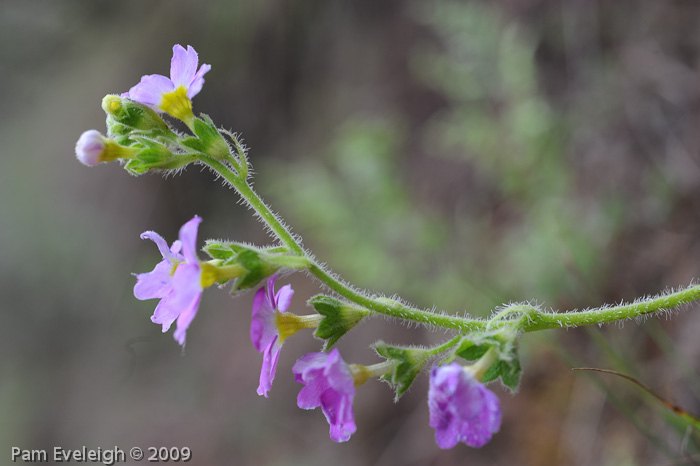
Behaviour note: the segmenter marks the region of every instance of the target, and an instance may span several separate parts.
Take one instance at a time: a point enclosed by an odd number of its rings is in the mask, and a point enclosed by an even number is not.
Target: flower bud
[[[131,173],[137,175],[144,173],[151,170],[175,170],[183,167],[195,161],[195,157],[189,154],[178,154],[174,153],[166,146],[156,141],[141,137],[135,137],[136,141],[133,147],[136,153],[129,162],[125,165],[125,169]]]
[[[169,136],[173,135],[172,131],[160,116],[152,109],[127,98],[115,95],[106,95],[102,101],[102,108],[108,114],[107,123],[110,135],[115,134],[123,135],[132,130],[151,131],[164,135]]]
[[[94,166],[101,162],[101,157],[106,148],[105,139],[97,130],[88,130],[83,133],[76,144],[76,156],[80,162],[87,166]]]
[[[120,158],[131,159],[138,150],[131,148],[122,146],[110,139],[105,137],[96,130],[88,130],[83,133],[76,144],[75,152],[77,157],[80,162],[87,166],[94,166],[102,162],[109,162]]]

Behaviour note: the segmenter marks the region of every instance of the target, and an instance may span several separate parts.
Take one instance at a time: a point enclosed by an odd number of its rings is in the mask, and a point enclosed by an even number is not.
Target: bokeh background
[[[145,74],[168,73],[172,44],[192,44],[212,69],[194,108],[244,136],[256,174],[255,186],[323,261],[356,285],[389,295],[396,293],[419,306],[486,316],[500,303],[531,300],[562,311],[618,302],[688,284],[700,276],[700,5],[697,1],[400,0],[355,1],[1,0],[0,5],[0,81],[3,91],[0,119],[0,454],[9,464],[10,448],[190,446],[194,465],[671,465],[699,463],[697,432],[652,397],[623,379],[569,370],[584,366],[616,370],[634,376],[691,413],[700,413],[700,306],[692,304],[676,315],[635,323],[525,335],[520,344],[525,373],[516,397],[494,384],[505,412],[501,432],[483,449],[438,450],[428,423],[425,374],[396,405],[389,386],[370,380],[356,395],[357,434],[346,444],[331,443],[322,413],[298,410],[290,366],[303,354],[321,345],[304,332],[285,344],[270,400],[255,395],[261,359],[247,339],[252,293],[233,298],[224,290],[207,290],[184,351],[148,319],[156,303],[135,300],[131,273],[150,270],[160,258],[153,244],[138,237],[151,228],[173,241],[180,225],[197,213],[204,218],[199,239],[222,238],[268,245],[270,240],[232,192],[196,166],[177,176],[130,176],[115,163],[88,169],[75,161],[73,145],[84,129],[104,129],[101,97],[127,90]],[[338,343],[347,361],[368,364],[378,361],[367,345],[380,338],[389,342],[427,344],[447,339],[446,333],[377,320],[362,325]],[[304,301],[321,289],[301,274],[287,279],[297,289],[292,310],[305,314]]]

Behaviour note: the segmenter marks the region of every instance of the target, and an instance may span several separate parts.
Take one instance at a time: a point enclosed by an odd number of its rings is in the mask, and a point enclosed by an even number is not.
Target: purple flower
[[[436,429],[435,439],[439,447],[443,449],[453,448],[460,440],[471,447],[480,447],[489,441],[494,433],[498,432],[501,422],[501,411],[499,401],[495,394],[473,378],[471,374],[456,362],[448,365],[433,368],[430,375],[430,385],[428,397],[430,416],[430,426]]]
[[[264,354],[259,386],[257,390],[258,394],[267,397],[274,378],[280,351],[285,337],[279,325],[279,316],[289,308],[294,292],[290,285],[285,285],[275,295],[274,284],[277,276],[275,275],[268,279],[266,286],[259,289],[254,298],[252,313],[252,321],[250,331],[251,341],[258,352]]]
[[[194,48],[188,45],[186,50],[178,44],[173,47],[173,56],[171,60],[170,78],[157,74],[143,76],[140,82],[129,90],[128,94],[121,95],[167,113],[186,122],[190,126],[193,118],[191,99],[201,91],[204,81],[203,77],[212,67],[204,63],[197,71],[198,61],[198,56]]]
[[[197,312],[203,289],[202,278],[202,267],[197,256],[196,245],[197,231],[201,218],[196,216],[180,228],[179,238],[169,249],[163,237],[152,231],[144,232],[140,237],[155,242],[164,259],[150,272],[136,275],[138,281],[134,287],[134,294],[136,298],[141,300],[158,298],[160,300],[151,319],[154,323],[161,324],[163,333],[167,331],[177,318],[177,327],[174,333],[174,338],[180,345],[184,345],[187,329]]]
[[[338,350],[334,349],[329,353],[310,353],[298,359],[293,368],[296,381],[306,385],[300,391],[297,399],[298,405],[301,409],[313,409],[320,406],[330,425],[330,438],[337,442],[347,441],[356,430],[352,405],[355,392],[354,380],[349,368],[342,358]]]

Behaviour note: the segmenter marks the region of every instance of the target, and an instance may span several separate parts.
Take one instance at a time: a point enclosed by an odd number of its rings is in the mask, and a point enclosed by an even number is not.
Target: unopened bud
[[[106,95],[102,101],[102,108],[108,114],[107,123],[110,134],[125,134],[126,129],[134,129],[144,131],[155,131],[164,135],[172,135],[172,131],[156,111],[146,106],[129,99],[130,98],[114,95]]]
[[[76,144],[75,150],[77,159],[86,166],[94,166],[102,162],[109,162],[120,158],[131,159],[138,150],[131,148],[122,146],[110,139],[105,137],[96,130],[88,130],[83,133]]]

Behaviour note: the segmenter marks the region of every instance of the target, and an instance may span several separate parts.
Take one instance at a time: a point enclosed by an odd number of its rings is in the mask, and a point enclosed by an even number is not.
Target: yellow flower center
[[[180,85],[178,88],[171,92],[162,95],[162,100],[158,108],[172,116],[183,121],[190,126],[194,117],[192,109],[192,102],[187,95],[187,91],[184,86]]]

